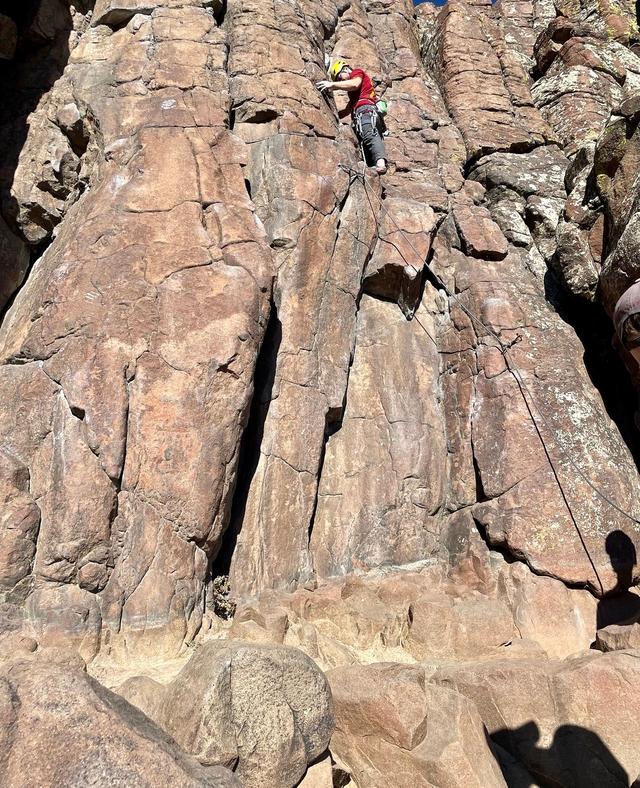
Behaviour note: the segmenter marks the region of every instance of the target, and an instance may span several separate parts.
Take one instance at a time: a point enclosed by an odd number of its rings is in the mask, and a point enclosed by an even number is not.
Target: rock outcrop
[[[85,653],[134,643],[151,648],[159,637],[173,652],[198,632],[216,554],[229,566],[232,594],[242,596],[387,564],[402,565],[435,557],[448,519],[467,506],[488,543],[509,551],[538,572],[603,593],[618,585],[604,546],[606,533],[624,525],[635,540],[634,527],[585,482],[595,477],[620,509],[630,509],[637,490],[636,466],[594,392],[574,333],[546,300],[541,275],[555,255],[554,236],[562,210],[566,162],[495,10],[457,3],[443,10],[420,59],[409,6],[304,9],[273,29],[272,9],[232,2],[225,13],[193,3],[184,7],[106,4],[84,18],[75,11],[69,64],[35,109],[15,173],[7,219],[32,246],[53,241],[35,264],[2,326],[6,406],[2,426],[7,503],[5,597],[25,605],[38,638],[74,635]],[[352,136],[321,95],[308,89],[329,51],[358,60],[378,76],[393,107],[388,148],[397,167],[384,186],[340,168],[356,162]],[[486,74],[463,66],[470,30],[486,53]],[[456,297],[443,299],[424,274],[425,259]],[[511,347],[506,367],[495,335]],[[80,612],[73,624],[64,616],[69,607]]]
[[[586,750],[592,785],[626,784],[639,774],[631,715],[637,640],[640,528],[637,415],[640,368],[629,322],[612,342],[615,305],[639,277],[640,54],[635,5],[604,0],[451,0],[441,8],[399,0],[32,0],[0,15],[1,153],[0,172],[0,652],[7,698],[2,784],[20,785],[21,747],[43,750],[42,739],[15,739],[48,704],[44,682],[69,698],[50,726],[74,730],[68,765],[98,785],[125,768],[140,785],[156,785],[156,772],[177,785],[354,786],[579,784]],[[341,96],[314,88],[337,58],[365,67],[390,108],[385,142],[390,168],[381,179],[365,168]],[[102,714],[114,747],[103,756],[77,720]],[[76,668],[78,659],[160,725],[160,729]]]
[[[496,787],[505,785],[499,766],[488,745],[483,725],[474,706],[459,694],[425,682],[424,671],[416,666],[385,664],[337,669],[328,673],[336,705],[336,729],[332,742],[332,750],[337,762],[347,768],[357,785],[382,785],[391,773],[398,788],[458,785]]]
[[[334,722],[332,701],[325,677],[313,662],[300,651],[283,647],[223,641],[210,641],[200,648],[173,682],[166,686],[140,678],[127,680],[119,692],[147,713],[189,753],[204,765],[225,765],[233,768],[245,788],[269,785],[293,788],[305,774],[308,766],[326,751]]]
[[[182,788],[238,788],[241,784],[230,771],[218,766],[203,767],[196,760],[185,755],[169,736],[134,707],[80,670],[37,662],[17,661],[4,668],[0,674],[0,704],[2,708],[0,728],[0,779],[6,788],[22,788],[29,785],[49,786],[76,785],[125,785],[140,788],[154,788],[170,784]]]
[[[600,656],[588,655],[562,663],[521,661],[497,662],[481,666],[459,665],[449,669],[440,669],[433,678],[436,684],[457,690],[474,702],[493,740],[519,760],[543,784],[598,786],[629,784],[640,769],[636,745],[625,732],[632,718],[635,701],[629,690],[636,686],[637,654],[622,652]],[[518,699],[525,699],[527,708],[519,707]],[[535,697],[534,714],[528,702]]]

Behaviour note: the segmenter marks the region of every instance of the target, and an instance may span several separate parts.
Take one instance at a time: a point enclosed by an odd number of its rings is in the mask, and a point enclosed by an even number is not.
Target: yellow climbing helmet
[[[336,81],[338,76],[340,72],[347,64],[344,60],[337,60],[330,66],[329,73],[330,76],[333,81]]]

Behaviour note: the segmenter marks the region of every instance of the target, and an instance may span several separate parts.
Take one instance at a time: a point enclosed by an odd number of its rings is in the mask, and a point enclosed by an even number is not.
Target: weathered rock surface
[[[313,591],[301,589],[292,594],[272,593],[238,607],[228,636],[258,643],[285,643],[302,649],[324,669],[361,662],[386,661],[445,663],[451,660],[473,660],[519,658],[526,654],[539,659],[548,657],[561,659],[591,647],[597,628],[626,620],[639,611],[639,597],[629,592],[626,599],[596,600],[584,591],[567,589],[560,581],[534,575],[520,562],[506,563],[499,555],[488,551],[469,516],[452,521],[443,537],[443,552],[436,563],[414,572],[389,570],[362,576],[327,581]]]
[[[174,681],[164,687],[143,677],[129,680],[118,691],[148,714],[188,752],[204,765],[223,764],[232,767],[246,788],[257,786],[296,786],[307,770],[307,766],[326,751],[334,723],[332,700],[325,678],[313,662],[300,651],[280,646],[257,645],[239,642],[210,641],[197,651]]]
[[[637,471],[586,376],[573,332],[545,302],[540,267],[555,260],[555,234],[564,201],[566,160],[532,99],[521,50],[513,51],[499,11],[457,2],[441,12],[421,61],[408,2],[369,6],[286,9],[276,30],[273,9],[235,1],[225,12],[193,2],[179,8],[167,3],[101,3],[90,20],[76,9],[49,33],[53,53],[66,30],[71,49],[65,74],[41,94],[15,168],[7,220],[31,247],[56,237],[36,264],[2,325],[6,403],[3,434],[10,563],[2,578],[7,600],[26,603],[34,634],[50,643],[66,633],[76,637],[87,657],[102,644],[116,653],[129,630],[128,648],[150,648],[159,636],[174,653],[199,630],[212,563],[222,545],[235,597],[360,569],[422,561],[435,555],[448,518],[468,505],[487,539],[542,572],[604,592],[618,584],[603,546],[607,531],[622,525],[617,513],[583,483],[598,467],[602,484],[620,508],[628,508],[637,488]],[[387,144],[397,169],[380,185],[339,168],[356,162],[352,133],[309,85],[323,74],[325,50],[360,61],[381,80],[380,90],[394,105]],[[422,281],[426,258],[464,305],[514,346],[509,355],[527,389],[523,394],[496,350],[453,300]],[[485,52],[486,73],[462,66],[471,39]],[[545,414],[541,445],[526,405]],[[577,519],[596,570],[581,549],[572,517]],[[569,513],[549,460],[563,485],[573,489]],[[546,65],[573,62],[556,52]],[[465,182],[460,166],[467,160],[472,180]],[[633,55],[619,61],[632,74]]]
[[[502,785],[521,784],[577,784],[583,749],[595,785],[638,776],[631,709],[638,610],[639,485],[633,386],[640,386],[640,369],[627,348],[609,349],[615,302],[640,275],[638,165],[640,62],[635,6],[606,0],[450,0],[444,8],[402,0],[227,0],[35,0],[0,17],[0,130],[4,144],[0,167],[0,662],[25,657],[17,683],[35,687],[48,655],[59,682],[80,680],[82,697],[104,691],[74,674],[74,658],[122,692],[204,764],[232,765],[245,785],[474,785]],[[337,57],[367,69],[388,105],[388,173],[381,179],[365,170],[339,94],[322,94],[313,87]],[[332,713],[326,681],[311,660],[334,673],[339,726],[327,759]],[[130,720],[121,742],[145,764],[152,748]],[[185,785],[202,773],[184,753],[169,767]],[[593,644],[612,653],[578,656]],[[105,699],[114,728],[125,724]],[[613,363],[618,349],[629,371]]]
[[[462,665],[441,669],[432,677],[439,685],[458,691],[474,702],[491,736],[501,747],[521,761],[530,772],[544,784],[548,782],[564,785],[602,786],[627,785],[640,766],[637,749],[626,731],[635,714],[638,661],[637,652],[619,652],[598,656],[594,654],[562,662],[517,661],[486,663],[482,666]],[[535,710],[531,703],[535,697]]]
[[[124,785],[139,788],[154,788],[170,784],[182,788],[239,788],[240,783],[230,771],[218,766],[204,767],[183,752],[169,736],[137,709],[80,670],[48,664],[18,661],[5,666],[0,674],[0,704],[2,708],[0,727],[0,782],[8,788],[25,788],[29,785],[49,786],[80,785]]]
[[[416,666],[380,664],[335,669],[328,674],[336,707],[336,730],[332,738],[331,751],[338,763],[346,768],[361,788],[383,786],[391,773],[398,788],[414,786],[487,786],[505,786],[500,769],[488,744],[484,727],[474,706],[458,693],[427,684],[423,668]]]
[[[325,758],[310,766],[303,779],[299,784],[299,788],[333,788],[334,784],[333,777],[333,770],[330,756],[326,756]]]
[[[601,278],[601,291],[605,305],[611,313],[616,302],[623,293],[640,275],[636,259],[637,241],[635,229],[638,221],[637,191],[635,185],[638,158],[640,151],[638,144],[638,123],[640,118],[637,100],[630,100],[619,107],[599,139],[595,150],[592,175],[595,179],[598,194],[603,203],[606,241],[603,250],[603,266]]]
[[[468,156],[472,159],[496,151],[521,151],[528,150],[550,140],[552,136],[551,130],[534,107],[528,84],[527,75],[514,52],[506,45],[504,33],[484,8],[458,2],[447,5],[439,17],[434,49],[434,62],[446,101],[465,141]]]
[[[26,538],[19,576],[14,572],[3,589],[10,594],[18,583],[32,585],[31,611],[35,620],[56,629],[60,600],[74,594],[96,613],[82,618],[98,635],[102,622],[110,632],[164,628],[173,649],[198,629],[209,557],[219,543],[233,485],[238,442],[250,399],[252,371],[269,309],[270,253],[243,186],[244,144],[226,129],[222,112],[225,44],[211,13],[195,5],[181,10],[162,8],[115,33],[101,27],[89,30],[76,46],[61,85],[90,110],[100,128],[99,154],[90,175],[92,186],[38,263],[2,327],[4,370],[24,405],[16,423],[11,414],[2,434],[5,454],[32,481],[28,500],[39,501],[38,551],[33,561],[33,538]],[[185,65],[181,52],[189,47],[200,59]],[[23,425],[33,419],[43,425],[30,434]],[[160,59],[146,59],[157,45]],[[235,220],[219,222],[230,211]]]
[[[407,564],[422,560],[436,551],[434,516],[443,505],[446,474],[444,428],[438,403],[438,353],[427,334],[433,333],[433,293],[429,293],[417,310],[415,319],[408,323],[395,305],[363,296],[358,316],[357,344],[350,375],[348,397],[341,427],[327,442],[311,545],[315,569],[319,576],[343,575],[351,571],[388,564]]]
[[[397,301],[407,315],[414,311],[419,300],[422,269],[429,251],[435,222],[433,211],[445,207],[448,183],[461,175],[450,164],[435,172],[439,148],[462,159],[459,136],[452,130],[439,94],[421,79],[424,74],[410,26],[412,11],[406,2],[368,10],[359,2],[353,2],[344,14],[322,19],[323,33],[310,15],[306,29],[300,31],[298,18],[281,30],[273,30],[268,10],[234,17],[231,45],[232,93],[235,102],[244,101],[234,129],[253,144],[250,177],[256,207],[276,250],[277,276],[275,294],[282,331],[258,457],[241,516],[235,525],[239,532],[231,566],[231,586],[237,594],[254,594],[269,587],[290,588],[313,577],[309,540],[319,502],[318,494],[327,437],[341,424],[354,347],[359,289]],[[386,183],[388,211],[381,210],[379,187],[370,179],[350,183],[347,173],[337,170],[338,181],[326,204],[320,204],[316,179],[335,177],[338,164],[354,164],[351,133],[338,126],[314,94],[309,100],[291,97],[292,76],[273,87],[272,64],[258,63],[250,84],[251,98],[245,97],[246,76],[232,74],[247,45],[235,57],[235,48],[248,34],[247,23],[253,40],[277,41],[271,50],[279,53],[283,36],[303,45],[307,71],[311,76],[323,61],[321,36],[331,33],[334,55],[358,59],[391,85],[385,94],[398,110],[391,123],[396,134],[388,140],[389,152],[397,162],[397,171]],[[324,137],[284,145],[293,114]],[[256,128],[252,107],[263,91],[269,91],[275,117]],[[302,212],[290,199],[306,188]],[[318,173],[302,179],[297,170],[309,170],[311,160]],[[439,129],[425,139],[425,126]],[[335,207],[343,202],[339,224]],[[276,177],[269,173],[277,156]]]
[[[598,630],[595,642],[595,647],[604,652],[634,649],[640,648],[640,625],[635,621],[630,621],[620,624],[611,624]]]

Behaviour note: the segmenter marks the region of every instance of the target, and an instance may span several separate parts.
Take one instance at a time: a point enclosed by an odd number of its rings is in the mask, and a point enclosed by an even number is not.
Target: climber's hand
[[[323,80],[316,83],[316,88],[321,92],[323,92],[331,89],[333,84],[331,81],[327,80]]]

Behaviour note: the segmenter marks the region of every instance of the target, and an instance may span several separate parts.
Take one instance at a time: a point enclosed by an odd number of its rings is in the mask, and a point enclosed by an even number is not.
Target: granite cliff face
[[[639,277],[640,51],[634,4],[598,0],[451,0],[443,8],[401,0],[34,0],[0,22],[1,132],[6,143],[0,168],[0,492],[1,702],[25,732],[44,697],[37,681],[78,686],[79,706],[55,710],[60,737],[84,704],[108,708],[117,744],[92,778],[107,783],[121,749],[171,754],[179,785],[316,786],[626,785],[640,773],[632,716],[639,597],[630,589],[640,577],[639,442],[635,423],[637,364],[613,336],[611,317],[618,297]],[[389,104],[389,173],[381,179],[363,170],[352,129],[314,85],[336,57],[366,68]],[[17,741],[0,730],[5,785],[21,785]],[[131,777],[127,785],[162,785],[160,769]],[[86,767],[72,760],[57,773],[58,786]],[[81,672],[83,663],[127,702]]]

